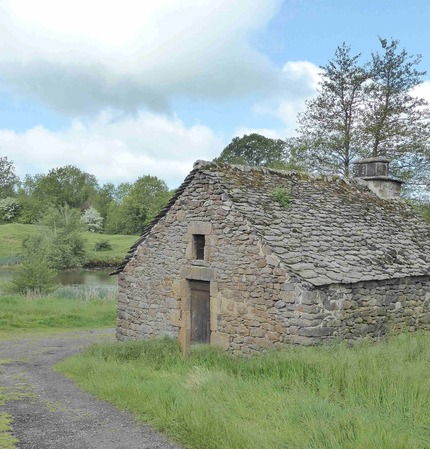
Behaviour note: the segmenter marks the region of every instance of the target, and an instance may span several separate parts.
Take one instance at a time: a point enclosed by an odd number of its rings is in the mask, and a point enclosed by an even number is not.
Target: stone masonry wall
[[[203,176],[197,176],[165,216],[154,228],[137,253],[119,276],[119,295],[117,333],[118,339],[150,338],[163,335],[178,336],[185,346],[189,343],[187,333],[189,326],[189,292],[188,279],[210,281],[211,335],[211,344],[220,346],[231,352],[247,354],[279,345],[284,341],[285,329],[285,301],[292,301],[296,287],[292,284],[285,268],[280,267],[279,259],[255,234],[241,214],[235,212],[234,206],[225,193]],[[192,234],[204,234],[206,238],[206,260],[194,260],[192,248]]]
[[[327,318],[327,326],[332,327],[334,331],[333,335],[352,340],[360,339],[364,337],[378,339],[388,333],[403,331],[412,331],[420,329],[430,330],[430,277],[423,276],[400,279],[365,282],[347,285],[334,285],[326,288],[325,307],[330,314]]]
[[[324,287],[314,288],[308,285],[308,290],[297,291],[290,303],[284,303],[279,311],[283,314],[285,321],[285,342],[309,345],[337,339],[358,340],[365,338],[375,340],[379,339],[387,334],[403,331],[412,331],[420,329],[430,330],[430,277],[421,277],[363,282],[351,284],[334,284]]]

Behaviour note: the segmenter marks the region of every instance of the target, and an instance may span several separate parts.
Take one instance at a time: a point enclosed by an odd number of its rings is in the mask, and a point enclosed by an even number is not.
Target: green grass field
[[[430,448],[430,334],[394,336],[390,341],[377,344],[363,344],[352,347],[337,345],[331,347],[293,348],[250,359],[238,359],[206,347],[197,347],[186,357],[182,356],[176,343],[171,340],[96,345],[82,354],[61,362],[57,369],[74,379],[81,387],[99,397],[136,414],[139,418],[152,424],[189,448],[202,449],[417,449]]]
[[[87,259],[86,263],[90,264],[95,261],[99,261],[110,263],[114,265],[123,259],[131,245],[138,239],[138,236],[122,235],[97,234],[89,232],[84,232],[84,236],[86,244]],[[4,265],[16,263],[17,257],[20,254],[22,241],[28,236],[37,232],[39,228],[37,225],[30,225],[24,224],[12,223],[0,225],[0,265]],[[95,251],[94,248],[97,242],[107,240],[111,245],[113,250],[103,251]]]
[[[46,297],[27,297],[19,295],[0,296],[0,340],[15,338],[28,332],[37,333],[50,332],[62,330],[101,328],[114,327],[116,315],[116,300],[114,296],[101,299],[80,299],[58,298],[54,296]]]

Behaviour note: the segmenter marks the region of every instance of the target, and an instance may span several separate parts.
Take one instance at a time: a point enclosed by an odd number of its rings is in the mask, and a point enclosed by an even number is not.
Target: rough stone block
[[[335,329],[331,327],[306,327],[302,328],[298,328],[298,336],[315,337],[323,337],[333,335],[333,333]]]

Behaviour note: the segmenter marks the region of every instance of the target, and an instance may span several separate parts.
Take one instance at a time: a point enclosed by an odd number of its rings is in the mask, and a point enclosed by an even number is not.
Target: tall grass
[[[47,331],[65,329],[84,329],[114,327],[116,314],[116,301],[112,299],[67,299],[49,296],[39,297],[27,297],[20,295],[6,295],[0,297],[0,338],[5,339],[14,334],[26,331]]]
[[[430,448],[430,334],[398,335],[387,342],[376,344],[364,344],[350,347],[340,344],[331,347],[291,348],[250,359],[237,359],[208,347],[195,347],[188,356],[182,356],[176,343],[170,340],[109,344],[94,346],[84,353],[62,362],[58,368],[74,379],[87,390],[135,414],[189,447],[197,449],[386,449],[413,449]]]
[[[91,285],[81,284],[74,284],[70,285],[61,285],[53,292],[48,296],[61,299],[75,299],[87,301],[94,300],[107,300],[114,301],[117,299],[118,289],[117,285],[103,285],[95,284]]]

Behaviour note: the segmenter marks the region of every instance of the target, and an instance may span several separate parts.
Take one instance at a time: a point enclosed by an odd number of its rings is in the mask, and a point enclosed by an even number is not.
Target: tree
[[[81,220],[87,227],[90,232],[99,232],[102,230],[103,224],[103,218],[99,212],[94,208],[90,206],[83,214],[81,218]]]
[[[47,257],[51,267],[58,270],[81,267],[85,259],[85,247],[82,235],[83,227],[79,210],[70,208],[67,204],[59,207],[50,206],[40,222],[40,223],[46,227],[45,235],[47,248]]]
[[[19,180],[15,173],[15,169],[12,161],[9,161],[7,157],[0,157],[0,199],[8,197],[13,196],[15,192],[15,188],[18,184]]]
[[[323,77],[320,83],[319,94],[315,99],[307,102],[305,112],[299,116],[299,131],[300,138],[289,141],[297,155],[297,159],[303,160],[307,168],[321,172],[336,173],[348,176],[352,160],[360,154],[362,149],[360,135],[357,131],[360,125],[360,108],[364,100],[364,84],[369,77],[364,68],[359,66],[360,53],[351,57],[350,47],[345,44],[337,48],[333,59],[326,65],[321,67]]]
[[[47,202],[58,206],[62,206],[66,204],[72,208],[78,208],[82,211],[89,207],[92,203],[97,191],[98,185],[95,176],[82,171],[74,166],[68,165],[63,167],[55,168],[49,171],[47,175],[39,177],[33,191],[33,197],[37,199],[43,198],[46,204]]]
[[[20,211],[20,207],[19,203],[17,199],[13,197],[7,197],[0,200],[0,220],[9,223],[15,221],[19,215]]]
[[[37,197],[34,193],[39,181],[44,175],[36,175],[32,176],[27,174],[21,183],[17,193],[17,197],[20,207],[20,213],[18,219],[19,223],[32,224],[37,223],[41,218],[47,205],[47,201],[42,197]]]
[[[132,234],[140,234],[148,223],[152,220],[167,202],[171,195],[165,183],[156,177],[148,175],[140,178],[134,183],[128,193],[126,193],[122,200],[111,204],[108,211],[106,227],[106,232]],[[121,191],[122,192],[129,190],[125,186]]]
[[[100,214],[105,222],[107,215],[110,204],[114,201],[117,189],[113,183],[106,183],[101,187],[97,189],[92,205]]]
[[[416,69],[421,60],[421,55],[409,55],[405,49],[398,50],[399,41],[379,38],[381,46],[381,52],[371,53],[371,60],[368,65],[371,81],[366,88],[366,112],[363,116],[363,132],[366,146],[371,152],[371,156],[386,156],[393,159],[392,169],[400,176],[407,181],[423,182],[423,178],[427,178],[427,183],[430,188],[430,170],[429,166],[430,158],[429,146],[430,130],[430,109],[428,103],[423,99],[413,95],[413,89],[422,83],[422,78],[426,72]]]
[[[394,160],[393,165],[395,174],[411,184],[416,183],[426,184],[430,188],[430,154],[429,145],[430,131],[429,126],[430,110],[426,101],[413,95],[412,90],[422,82],[422,77],[425,73],[416,69],[422,57],[409,55],[405,50],[398,50],[399,41],[380,38],[381,52],[372,53],[370,61],[366,63],[361,63],[360,54],[352,56],[350,47],[345,44],[337,48],[334,58],[322,67],[322,78],[317,97],[307,103],[305,112],[299,115],[298,137],[287,142],[297,160],[302,160],[308,169],[329,173],[336,173],[349,176],[353,159],[358,157],[387,156]]]
[[[278,139],[273,139],[254,133],[240,137],[235,137],[229,145],[225,147],[221,154],[215,161],[236,164],[273,167],[280,168],[285,165],[285,141]]]
[[[24,294],[33,294],[48,293],[55,289],[55,282],[56,272],[51,267],[48,257],[47,250],[49,246],[43,234],[39,234],[28,237],[23,243],[23,247],[22,262],[14,274],[11,286],[12,291]]]

